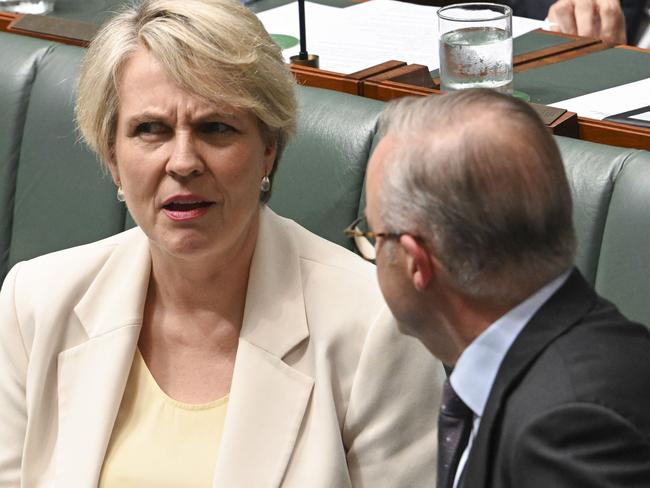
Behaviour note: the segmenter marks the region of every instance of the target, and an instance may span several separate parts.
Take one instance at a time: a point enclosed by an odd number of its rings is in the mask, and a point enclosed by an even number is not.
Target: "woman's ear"
[[[121,180],[119,174],[119,170],[113,154],[111,154],[106,162],[106,166],[111,174],[112,179],[117,187],[121,187]]]
[[[266,144],[264,154],[264,165],[265,175],[270,175],[272,171],[275,164],[277,153],[277,142],[278,141],[274,140]]]

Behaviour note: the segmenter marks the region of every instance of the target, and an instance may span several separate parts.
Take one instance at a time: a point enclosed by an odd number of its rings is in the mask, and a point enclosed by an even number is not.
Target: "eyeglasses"
[[[344,230],[345,235],[353,239],[359,253],[366,260],[374,262],[376,259],[376,239],[380,237],[398,239],[404,234],[402,233],[389,233],[366,231],[362,231],[358,225],[365,221],[365,217],[359,217]]]

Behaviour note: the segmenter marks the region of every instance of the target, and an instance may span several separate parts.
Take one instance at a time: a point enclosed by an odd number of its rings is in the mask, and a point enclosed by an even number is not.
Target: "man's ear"
[[[428,250],[419,240],[408,234],[405,234],[400,237],[400,243],[408,257],[409,274],[415,288],[419,291],[423,291],[429,286],[434,274],[434,264],[431,256]]]

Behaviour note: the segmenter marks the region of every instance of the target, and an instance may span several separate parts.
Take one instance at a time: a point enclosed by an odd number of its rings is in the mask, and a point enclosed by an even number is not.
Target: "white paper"
[[[299,39],[298,6],[295,2],[256,14],[270,34],[281,34],[293,36]],[[305,10],[308,47],[314,41],[312,36],[316,34],[321,30],[322,26],[330,25],[331,22],[336,22],[341,10],[342,9],[309,2],[305,2]]]
[[[388,0],[373,0],[342,9],[305,2],[308,52],[319,55],[321,69],[348,74],[392,59],[414,64],[424,64],[431,70],[439,69],[437,15],[438,7],[424,6]],[[299,36],[297,4],[293,3],[257,14],[269,33]],[[546,25],[543,21],[513,17],[513,35],[517,36]],[[285,60],[299,52],[299,46],[284,50]]]
[[[589,94],[558,102],[551,104],[550,106],[561,108],[574,112],[581,116],[599,120],[601,120],[612,115],[631,111],[650,104],[650,79],[645,79],[639,81],[599,91]],[[636,118],[642,118],[638,116],[633,116]]]
[[[650,122],[650,112],[646,112],[638,114],[636,114],[629,117],[631,118],[645,121]]]

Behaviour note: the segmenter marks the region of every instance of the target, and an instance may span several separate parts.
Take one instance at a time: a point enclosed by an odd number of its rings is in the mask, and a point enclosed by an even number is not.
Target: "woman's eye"
[[[205,122],[200,124],[199,129],[200,132],[206,134],[220,134],[235,130],[232,126],[221,122]]]
[[[138,135],[155,134],[153,135],[162,134],[167,132],[167,128],[164,124],[156,122],[144,122],[139,124],[136,128],[135,133]]]

